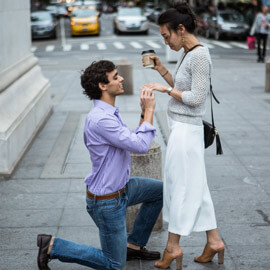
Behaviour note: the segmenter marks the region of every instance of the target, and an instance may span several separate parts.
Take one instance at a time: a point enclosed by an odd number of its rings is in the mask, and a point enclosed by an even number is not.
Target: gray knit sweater
[[[182,59],[184,55],[184,49],[181,49],[179,59],[176,65],[176,68],[173,75],[174,89],[183,91],[182,96],[183,103],[172,97],[169,101],[168,106],[168,114],[173,120],[181,122],[188,123],[196,125],[202,125],[202,118],[205,113],[205,104],[206,98],[210,88],[210,76],[212,65],[211,59],[208,48],[204,47],[198,47],[192,51],[187,54],[185,58],[180,67],[179,66]]]

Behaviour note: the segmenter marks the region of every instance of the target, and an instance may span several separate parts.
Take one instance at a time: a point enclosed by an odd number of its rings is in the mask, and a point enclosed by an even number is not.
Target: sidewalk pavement
[[[217,257],[210,263],[204,265],[193,263],[193,256],[201,254],[205,241],[205,233],[195,233],[181,239],[184,256],[183,261],[184,269],[192,270],[207,269],[257,269],[270,269],[270,219],[270,181],[269,177],[270,169],[270,94],[264,93],[264,82],[265,74],[264,65],[247,60],[232,60],[213,58],[214,67],[213,84],[215,93],[222,104],[214,106],[216,125],[221,135],[224,156],[215,156],[215,145],[205,151],[208,181],[215,207],[218,222],[219,232],[226,245],[224,265],[217,265]],[[40,60],[45,76],[50,79],[54,110],[50,118],[38,135],[18,166],[10,180],[0,180],[0,270],[24,270],[37,269],[36,260],[37,253],[36,238],[37,233],[47,233],[73,241],[100,247],[97,229],[85,210],[85,186],[83,180],[86,174],[92,171],[89,156],[83,144],[83,126],[85,117],[92,104],[83,96],[79,81],[79,71],[88,65],[91,61],[85,61],[82,67],[75,61],[68,66],[63,64],[63,68],[56,68],[47,61]],[[134,95],[117,97],[117,105],[125,122],[132,128],[136,127],[140,117],[139,96],[139,89],[142,84],[154,81],[163,82],[155,71],[143,69],[140,65],[140,59],[131,58],[133,65]],[[157,129],[156,142],[161,145],[164,166],[167,133],[165,112],[169,95],[156,93],[157,103],[155,125]],[[152,234],[148,247],[163,252],[167,237],[167,226],[165,222],[163,230]],[[55,260],[50,263],[51,270],[74,270],[87,268],[79,265],[62,263]],[[137,261],[128,262],[125,270],[154,269],[153,262]],[[210,120],[210,106],[209,102],[206,119]],[[171,64],[166,66],[172,71],[175,66]],[[170,269],[175,269],[174,263]]]

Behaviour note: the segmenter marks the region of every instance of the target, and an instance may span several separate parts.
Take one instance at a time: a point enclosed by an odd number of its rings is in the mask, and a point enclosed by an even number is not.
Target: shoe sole
[[[39,258],[41,250],[41,242],[42,244],[41,236],[38,235],[37,238],[37,245],[39,248],[38,257],[37,255],[37,260],[38,268],[41,269],[40,263],[39,262]]]
[[[127,258],[127,261],[138,259],[141,260],[148,260],[146,261],[155,260],[159,260],[161,257],[160,256],[155,258],[143,258],[139,256],[134,256]]]

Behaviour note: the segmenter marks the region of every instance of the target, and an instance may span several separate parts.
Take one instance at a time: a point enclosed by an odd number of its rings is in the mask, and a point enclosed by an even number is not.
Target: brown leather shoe
[[[158,268],[165,269],[171,268],[170,267],[170,266],[173,260],[176,260],[176,270],[182,270],[182,265],[183,253],[181,249],[180,251],[177,255],[173,255],[165,249],[163,255],[163,257],[161,261],[157,261],[154,266]]]
[[[37,237],[37,245],[39,248],[38,256],[37,257],[37,261],[39,270],[49,270],[51,269],[47,265],[50,259],[50,256],[47,254],[50,243],[52,236],[53,235],[39,234]]]
[[[219,250],[215,250],[211,248],[207,243],[203,251],[202,255],[194,258],[194,261],[200,263],[206,263],[211,261],[216,254],[218,254],[218,264],[223,264],[224,262],[224,247],[220,248]]]
[[[153,260],[160,259],[160,253],[155,251],[150,251],[145,248],[147,247],[141,247],[140,250],[136,250],[131,248],[127,248],[127,261],[135,259],[148,260]]]

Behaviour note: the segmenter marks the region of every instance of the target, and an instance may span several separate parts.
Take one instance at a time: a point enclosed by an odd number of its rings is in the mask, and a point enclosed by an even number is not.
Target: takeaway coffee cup
[[[142,54],[144,66],[147,68],[151,68],[154,67],[155,63],[154,65],[154,60],[151,59],[150,56],[155,56],[155,51],[153,50],[146,50],[148,51],[143,51]]]

